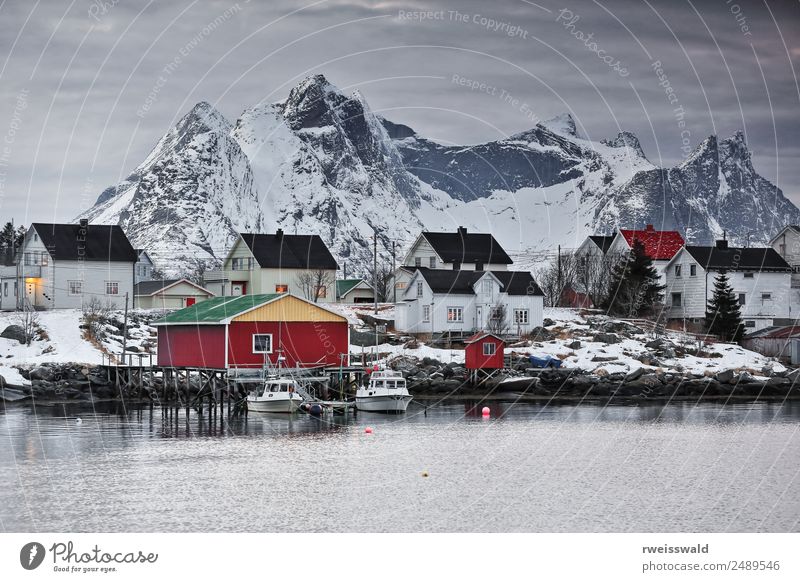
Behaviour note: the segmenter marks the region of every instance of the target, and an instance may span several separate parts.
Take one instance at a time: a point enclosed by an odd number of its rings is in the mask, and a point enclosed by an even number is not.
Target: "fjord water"
[[[322,420],[303,415],[257,415],[211,424],[193,412],[187,425],[183,412],[176,418],[158,408],[8,406],[0,415],[0,527],[3,531],[130,532],[449,531],[505,532],[594,531],[798,531],[800,521],[800,404],[678,404],[663,406],[545,406],[493,402],[491,419],[481,418],[480,407],[463,403],[434,405],[426,412],[414,402],[405,416],[366,414]]]

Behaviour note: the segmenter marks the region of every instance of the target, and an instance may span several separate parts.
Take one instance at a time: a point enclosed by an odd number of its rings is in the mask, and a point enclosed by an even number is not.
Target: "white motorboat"
[[[407,389],[406,381],[400,372],[389,370],[376,370],[371,374],[368,386],[357,389],[356,398],[356,407],[359,411],[380,412],[394,412],[398,413],[405,412],[412,398]]]
[[[298,393],[296,381],[289,378],[266,379],[257,390],[247,395],[247,406],[249,411],[279,413],[290,413],[298,411],[305,399]]]

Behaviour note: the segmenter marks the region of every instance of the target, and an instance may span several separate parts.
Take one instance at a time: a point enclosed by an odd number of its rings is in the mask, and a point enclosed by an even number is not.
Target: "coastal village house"
[[[203,286],[217,296],[235,296],[251,294],[292,293],[320,303],[330,303],[336,300],[335,282],[338,265],[326,245],[318,235],[291,235],[279,230],[274,234],[240,234],[223,262],[222,270],[205,272]]]
[[[336,281],[336,301],[339,303],[351,304],[362,303],[373,303],[375,298],[375,294],[372,286],[363,279],[342,279]]]
[[[153,279],[154,264],[148,253],[143,249],[136,249],[137,259],[135,266],[135,284]]]
[[[588,260],[606,257],[623,257],[628,255],[637,240],[643,244],[646,254],[653,262],[660,275],[660,284],[664,286],[666,282],[665,267],[686,242],[678,231],[671,230],[657,231],[652,224],[648,224],[644,229],[618,229],[614,235],[608,236],[589,236],[577,250],[576,254],[580,260]]]
[[[137,254],[120,227],[116,225],[90,225],[84,219],[78,224],[66,224],[32,223],[17,254],[15,269],[4,268],[0,285],[4,309],[26,306],[38,310],[66,308],[80,308],[95,299],[105,306],[124,309],[126,293],[132,302]],[[18,301],[12,297],[15,286],[19,289]]]
[[[789,265],[792,271],[791,280],[790,306],[793,319],[800,319],[800,226],[796,225],[787,225],[768,243]]]
[[[135,288],[135,296],[134,307],[144,309],[180,309],[191,306],[198,302],[208,299],[214,296],[210,291],[184,278],[185,279],[157,280],[147,280],[136,283]]]
[[[543,294],[529,272],[457,270],[418,268],[412,276],[409,284],[398,297],[395,318],[395,326],[398,331],[422,334],[434,334],[446,332],[456,335],[467,335],[477,331],[490,329],[498,333],[524,334],[543,323]]]
[[[399,300],[403,290],[407,287],[416,269],[422,267],[430,269],[488,271],[505,271],[513,262],[502,247],[491,234],[481,233],[469,233],[465,227],[460,227],[454,232],[422,232],[413,243],[399,268],[394,273],[392,284]]]
[[[280,364],[288,368],[349,365],[349,325],[345,317],[320,304],[286,293],[278,293],[216,297],[172,313],[152,323],[158,330],[158,366],[192,367],[224,369],[238,367],[260,367],[265,364],[273,366]]]
[[[790,310],[791,266],[772,248],[730,248],[726,240],[718,240],[715,246],[685,246],[667,263],[665,301],[670,319],[696,323],[703,321],[707,304],[713,295],[714,283],[717,275],[723,271],[728,274],[731,286],[739,299],[745,329],[754,331],[797,316]]]

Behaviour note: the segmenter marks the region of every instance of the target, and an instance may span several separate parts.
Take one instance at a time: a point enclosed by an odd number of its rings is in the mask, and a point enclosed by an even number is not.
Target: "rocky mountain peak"
[[[561,134],[577,137],[577,130],[575,120],[571,114],[566,112],[555,116],[539,124],[551,131]]]
[[[614,148],[627,147],[636,152],[640,157],[645,158],[646,157],[638,139],[633,133],[626,131],[622,131],[612,140],[603,140],[600,142]]]

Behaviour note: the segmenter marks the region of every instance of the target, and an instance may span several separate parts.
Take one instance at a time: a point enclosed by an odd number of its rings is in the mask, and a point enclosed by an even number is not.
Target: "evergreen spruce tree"
[[[652,314],[663,299],[663,291],[666,287],[659,284],[659,274],[653,263],[651,258],[647,256],[644,246],[640,241],[634,240],[633,246],[628,256],[624,257],[612,270],[609,293],[604,306],[610,315],[629,317],[635,317]]]
[[[14,228],[11,222],[7,222],[0,232],[0,247],[6,248],[10,248],[12,245],[12,243],[15,239],[15,233]]]
[[[705,320],[707,333],[719,336],[722,341],[729,342],[739,342],[743,333],[740,305],[736,296],[730,285],[727,274],[723,271],[715,278],[713,294],[707,305]]]

